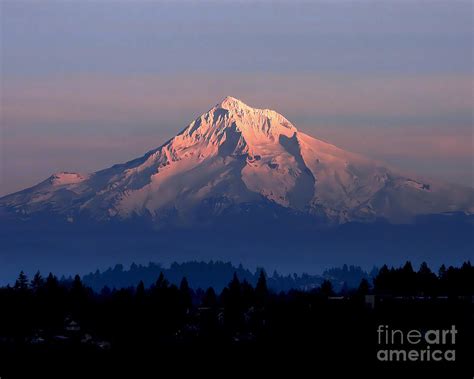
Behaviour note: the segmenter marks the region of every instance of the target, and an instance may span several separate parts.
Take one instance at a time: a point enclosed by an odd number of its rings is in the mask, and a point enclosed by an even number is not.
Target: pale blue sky
[[[421,174],[473,185],[472,76],[473,10],[471,1],[338,1],[286,2],[218,1],[214,2],[156,1],[15,1],[1,0],[1,20],[2,118],[0,195],[31,185],[59,170],[90,171],[137,156],[159,145],[228,94],[239,97],[250,105],[273,108],[287,116],[299,129],[348,149],[366,154]]]

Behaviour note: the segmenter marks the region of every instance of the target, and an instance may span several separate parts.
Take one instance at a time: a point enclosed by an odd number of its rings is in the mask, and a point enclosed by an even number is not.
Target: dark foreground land
[[[403,268],[395,269],[384,266],[371,284],[364,279],[358,288],[335,294],[328,280],[312,291],[291,291],[276,293],[267,288],[266,276],[263,271],[255,287],[235,276],[219,295],[211,288],[204,290],[192,290],[183,278],[180,287],[170,284],[162,274],[151,287],[147,288],[141,282],[137,287],[117,290],[103,289],[99,294],[84,285],[78,276],[71,282],[60,282],[52,274],[44,279],[38,273],[31,281],[21,274],[14,287],[5,287],[0,290],[0,378],[62,377],[107,378],[128,376],[132,378],[159,377],[170,371],[176,375],[185,370],[196,376],[215,374],[226,377],[238,373],[255,377],[257,366],[268,374],[288,372],[293,377],[299,373],[315,377],[428,377],[473,378],[474,358],[474,269],[469,262],[458,268],[442,268],[436,275],[424,264],[416,272],[408,262]]]

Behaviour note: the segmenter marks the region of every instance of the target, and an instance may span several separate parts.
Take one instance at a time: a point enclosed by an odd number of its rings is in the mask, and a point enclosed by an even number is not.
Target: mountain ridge
[[[72,223],[79,217],[87,217],[102,222],[140,217],[150,218],[156,225],[192,225],[196,213],[202,211],[204,204],[214,204],[207,210],[209,219],[228,208],[270,203],[303,214],[309,215],[326,224],[340,224],[348,222],[371,222],[381,218],[396,223],[409,222],[419,215],[461,211],[471,214],[474,208],[474,189],[453,186],[436,181],[416,179],[359,154],[351,153],[301,132],[283,116],[274,110],[253,108],[236,98],[229,96],[193,121],[173,138],[139,158],[89,174],[65,172],[57,173],[35,186],[0,198],[0,207],[5,212],[26,218],[39,213],[53,214]]]

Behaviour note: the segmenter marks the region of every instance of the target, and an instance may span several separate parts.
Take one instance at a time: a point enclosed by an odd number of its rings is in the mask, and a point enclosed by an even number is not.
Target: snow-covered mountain
[[[39,214],[49,214],[70,222],[85,216],[101,222],[145,217],[156,225],[171,224],[189,226],[204,219],[209,220],[229,209],[244,209],[249,206],[278,207],[299,214],[304,214],[324,223],[339,224],[351,221],[372,221],[381,218],[397,223],[408,222],[418,215],[461,211],[469,213],[474,210],[474,190],[408,176],[365,157],[345,151],[335,146],[302,133],[287,119],[273,110],[252,108],[232,96],[225,99],[192,122],[179,134],[161,146],[134,160],[90,174],[63,172],[54,175],[35,186],[1,198],[0,207],[3,212],[26,218]]]

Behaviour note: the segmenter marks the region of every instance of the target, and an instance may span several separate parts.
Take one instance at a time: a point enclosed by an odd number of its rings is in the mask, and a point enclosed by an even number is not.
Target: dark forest
[[[265,363],[264,355],[283,358],[288,364],[296,358],[300,368],[326,362],[335,364],[334,370],[342,369],[341,363],[353,362],[359,369],[375,371],[389,367],[391,363],[376,361],[377,326],[382,324],[400,328],[447,328],[454,324],[460,332],[456,343],[457,355],[455,362],[407,362],[396,369],[432,370],[455,369],[465,373],[472,353],[473,327],[474,268],[468,261],[460,267],[441,267],[436,274],[424,263],[416,271],[409,262],[398,268],[383,266],[372,280],[363,278],[357,288],[335,291],[330,280],[324,280],[318,287],[307,290],[292,289],[278,292],[269,288],[267,275],[261,270],[254,285],[234,273],[225,287],[218,292],[212,288],[191,288],[184,276],[179,285],[171,284],[162,272],[150,286],[140,282],[134,287],[115,289],[105,287],[97,292],[86,286],[78,275],[71,280],[60,280],[52,274],[43,277],[39,272],[31,279],[21,272],[14,285],[0,288],[0,345],[2,378],[22,377],[31,366],[16,363],[21,356],[22,362],[48,362],[53,356],[55,360],[110,363],[112,367],[121,360],[142,359],[151,364],[156,357],[167,360],[177,356],[198,361],[223,354],[232,361]],[[45,374],[54,375],[54,365],[45,365]]]

